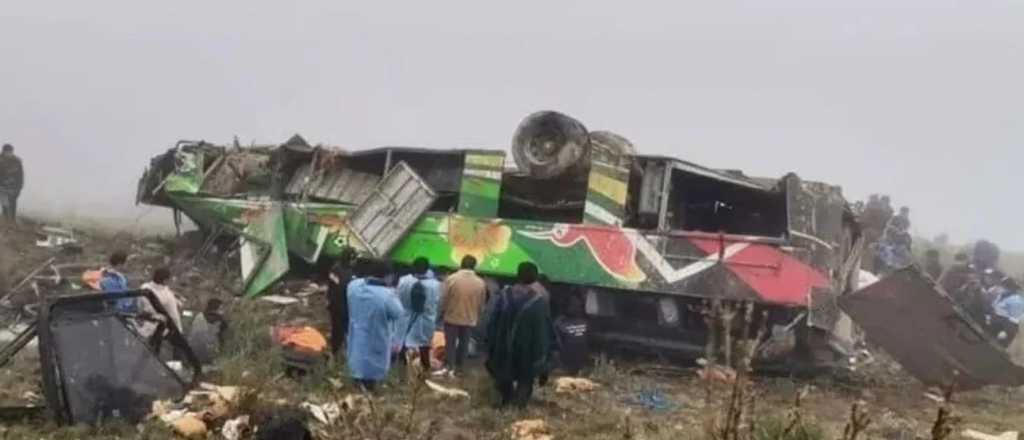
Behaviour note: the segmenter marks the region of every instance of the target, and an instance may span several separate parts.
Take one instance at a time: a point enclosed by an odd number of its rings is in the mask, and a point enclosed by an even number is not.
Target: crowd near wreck
[[[706,356],[719,341],[708,311],[745,303],[749,312],[725,323],[725,342],[739,333],[756,339],[751,361],[755,369],[818,373],[854,367],[865,347],[880,347],[925,385],[969,390],[989,385],[1024,386],[1024,339],[1017,330],[1024,308],[1019,285],[1000,271],[987,246],[942,271],[914,263],[905,212],[877,223],[862,205],[849,202],[837,185],[804,180],[794,173],[762,178],[736,170],[708,168],[677,158],[642,154],[625,138],[610,131],[592,131],[571,117],[547,110],[530,115],[517,127],[510,150],[385,147],[356,151],[309,143],[298,134],[280,145],[223,145],[183,140],[151,160],[138,183],[137,203],[169,208],[180,231],[187,219],[200,230],[203,250],[217,248],[223,254],[237,255],[239,297],[291,304],[300,300],[270,294],[284,279],[302,277],[356,256],[392,264],[395,272],[407,272],[421,258],[429,261],[432,275],[452,274],[471,255],[492,296],[522,277],[522,263],[535,264],[554,318],[571,315],[574,303],[581,305],[590,340],[608,353],[634,353],[682,362]],[[61,423],[96,423],[112,416],[137,420],[200,387],[215,395],[220,388],[200,383],[211,351],[196,345],[149,290],[128,290],[116,294],[71,292],[66,281],[97,267],[58,265],[51,259],[13,287],[1,302],[53,271],[52,293],[34,292],[40,305],[28,316],[18,315],[19,326],[0,353],[0,366],[37,337],[44,396],[51,413]],[[178,360],[170,364],[117,305],[127,299],[144,302],[156,313],[160,336]],[[47,227],[37,246],[80,253],[72,231]],[[316,339],[311,357],[299,352],[286,361],[297,370],[318,359],[328,344]],[[274,338],[300,341],[288,346],[310,344],[302,326],[275,329]],[[202,419],[202,413],[161,408],[159,415],[177,427],[186,416]],[[467,392],[428,382],[435,392],[460,398]],[[309,405],[310,411],[325,422],[337,408]],[[582,383],[567,377],[558,387]]]

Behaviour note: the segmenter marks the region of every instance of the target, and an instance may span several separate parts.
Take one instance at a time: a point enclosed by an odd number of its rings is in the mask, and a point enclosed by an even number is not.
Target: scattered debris
[[[205,383],[201,383],[197,388],[189,392],[184,398],[177,402],[167,400],[153,401],[149,418],[158,418],[173,429],[177,433],[187,438],[204,438],[209,426],[214,426],[229,417],[238,405],[241,393],[241,388],[230,386],[221,386]]]
[[[675,404],[669,400],[659,391],[656,390],[644,391],[639,392],[623,400],[625,404],[642,408],[654,411],[669,411],[675,408]]]
[[[556,393],[574,393],[589,392],[600,387],[600,385],[588,379],[573,377],[560,377],[555,380]]]
[[[334,423],[341,415],[341,407],[338,403],[316,404],[305,402],[299,406],[308,412],[320,423],[324,425],[329,425]]]
[[[970,429],[966,429],[962,434],[965,438],[975,440],[1020,440],[1022,437],[1018,431],[1010,431],[995,435],[988,434]]]
[[[297,304],[301,302],[299,299],[292,297],[281,295],[263,295],[258,300],[270,303],[284,306]]]
[[[513,440],[551,440],[554,438],[550,433],[550,428],[544,420],[538,419],[531,419],[518,421],[512,424],[511,429],[511,436]]]
[[[326,293],[326,285],[322,286],[316,283],[310,282],[301,289],[294,293],[293,295],[298,298],[306,298],[312,296],[316,294],[321,294]]]
[[[931,391],[927,391],[922,395],[927,399],[937,403],[941,404],[946,402],[945,398],[939,392]]]
[[[243,415],[225,422],[221,430],[222,436],[227,440],[240,440],[247,437],[250,431],[250,417],[247,415]]]
[[[0,304],[7,304],[7,302],[11,296],[22,289],[25,285],[46,268],[51,266],[56,260],[55,258],[51,258],[39,266],[38,266],[6,293],[0,300]]]
[[[469,393],[461,389],[455,388],[446,387],[426,379],[425,383],[432,391],[445,397],[452,398],[464,398],[468,399],[470,397]]]
[[[737,379],[737,373],[735,369],[726,366],[714,364],[710,364],[707,360],[702,358],[697,361],[698,365],[704,367],[696,371],[697,376],[702,380],[707,382],[731,385],[735,383]]]
[[[79,242],[75,237],[74,231],[67,229],[47,226],[43,226],[40,230],[38,234],[42,239],[36,241],[36,246],[44,248],[66,248],[74,246],[78,252],[82,248],[75,246]]]
[[[205,439],[208,429],[206,425],[201,419],[191,415],[186,415],[173,422],[171,425],[172,430],[178,435],[187,439]]]
[[[369,399],[365,395],[359,394],[348,394],[342,401],[342,409],[347,412],[360,411],[367,409],[370,405]]]

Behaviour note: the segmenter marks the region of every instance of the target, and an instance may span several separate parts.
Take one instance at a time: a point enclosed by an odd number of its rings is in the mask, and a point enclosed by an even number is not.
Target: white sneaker
[[[442,368],[431,373],[431,376],[438,377],[440,377],[448,375],[451,371],[446,368]]]

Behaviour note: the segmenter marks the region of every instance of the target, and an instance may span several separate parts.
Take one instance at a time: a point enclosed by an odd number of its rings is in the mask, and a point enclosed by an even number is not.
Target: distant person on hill
[[[911,224],[909,218],[910,212],[909,207],[904,206],[900,208],[899,214],[895,215],[890,219],[886,228],[893,228],[900,232],[909,233]]]
[[[881,224],[884,227],[890,220],[894,215],[894,209],[893,209],[890,196],[886,195],[882,195],[880,199],[880,207],[882,215],[881,217],[883,221]]]
[[[17,207],[17,202],[24,184],[24,173],[22,163],[20,158],[14,154],[14,147],[9,144],[4,144],[0,153],[0,207],[2,207],[3,218],[10,223],[16,223]]]
[[[955,254],[953,264],[947,269],[942,274],[937,280],[944,291],[955,299],[961,300],[960,295],[961,288],[967,283],[971,271],[969,259],[969,255],[965,252],[960,251]]]
[[[935,249],[929,249],[925,255],[924,268],[926,273],[927,273],[931,276],[933,280],[939,280],[941,277],[944,271],[939,251]]]

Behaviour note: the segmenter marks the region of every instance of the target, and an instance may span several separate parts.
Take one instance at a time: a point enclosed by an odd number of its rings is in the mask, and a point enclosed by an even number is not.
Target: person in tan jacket
[[[447,277],[443,285],[439,311],[439,315],[443,318],[446,354],[446,366],[435,374],[452,376],[461,369],[465,361],[468,349],[471,329],[477,326],[479,320],[482,307],[486,299],[487,286],[484,280],[474,272],[477,262],[475,257],[467,255],[461,262],[461,269]]]

